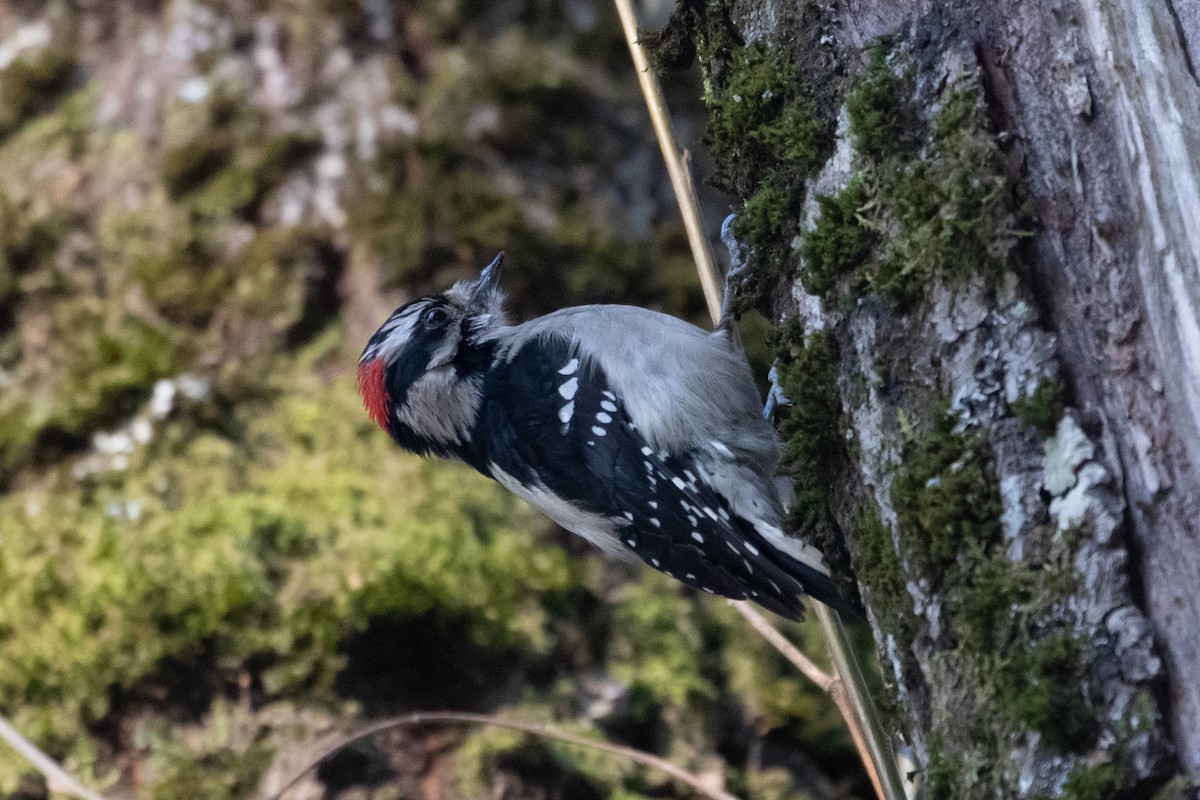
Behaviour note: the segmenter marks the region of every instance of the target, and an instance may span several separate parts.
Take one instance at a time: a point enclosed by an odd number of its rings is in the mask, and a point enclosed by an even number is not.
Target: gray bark
[[[905,420],[920,419],[924,405],[948,399],[962,429],[983,432],[1001,499],[1004,543],[1012,564],[1036,564],[1065,530],[1086,530],[1072,558],[1077,587],[1049,617],[1069,626],[1084,640],[1089,676],[1100,687],[1103,733],[1089,753],[1067,755],[1031,734],[1000,729],[996,784],[1003,796],[1057,795],[1073,769],[1111,757],[1118,739],[1126,789],[1149,792],[1172,772],[1172,747],[1183,770],[1200,775],[1200,475],[1200,92],[1193,66],[1200,41],[1200,4],[1191,0],[1115,0],[916,3],[847,0],[819,12],[848,74],[862,71],[865,48],[884,36],[915,65],[914,100],[931,118],[950,84],[976,83],[1003,147],[1011,178],[1026,192],[1035,225],[1000,280],[934,280],[917,310],[903,315],[866,296],[851,306],[818,302],[798,281],[780,311],[811,330],[833,330],[842,350],[837,387],[857,447],[833,508],[854,551],[855,507],[873,506],[893,532],[898,525],[890,494],[905,457]],[[908,590],[921,629],[912,646],[915,670],[872,610],[885,672],[894,672],[907,716],[908,739],[928,764],[931,736],[968,766],[980,754],[966,723],[996,712],[974,676],[945,645],[944,597],[905,562]],[[1062,374],[1070,406],[1052,437],[1040,437],[1013,417],[1010,409],[1044,377]],[[838,192],[862,166],[843,115],[834,156],[807,186],[800,231],[811,230],[820,214],[814,197]],[[786,42],[804,4],[743,0],[731,13],[747,41]],[[1134,738],[1120,733],[1151,695],[1163,722],[1147,720]]]

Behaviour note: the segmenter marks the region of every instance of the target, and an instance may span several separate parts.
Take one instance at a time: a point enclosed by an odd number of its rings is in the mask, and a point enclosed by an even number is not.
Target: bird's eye
[[[434,329],[442,327],[449,321],[450,315],[444,308],[436,307],[429,309],[422,313],[421,318],[422,325],[429,329]]]

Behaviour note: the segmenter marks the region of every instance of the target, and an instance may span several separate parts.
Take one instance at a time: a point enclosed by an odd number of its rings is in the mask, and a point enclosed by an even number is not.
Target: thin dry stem
[[[859,724],[857,710],[850,693],[839,675],[826,673],[796,647],[758,611],[745,601],[730,601],[730,605],[736,609],[763,638],[810,680],[829,695],[838,709],[850,733],[855,746],[877,796],[882,799],[890,797],[884,790],[868,740],[863,734],[863,726]]]
[[[30,741],[8,722],[6,718],[0,715],[0,738],[5,741],[46,778],[48,787],[53,792],[64,794],[88,800],[106,800],[103,796],[89,789]]]
[[[699,777],[680,768],[665,759],[631,748],[555,730],[542,724],[521,722],[477,714],[449,712],[418,712],[381,720],[344,737],[338,737],[337,741],[324,749],[289,780],[280,790],[269,796],[266,800],[279,800],[306,774],[340,749],[386,730],[440,723],[482,725],[508,729],[622,757],[648,767],[654,768],[691,787],[697,794],[710,800],[739,800],[734,795],[709,785]]]
[[[815,681],[832,696],[843,716],[880,800],[906,800],[891,744],[881,726],[844,630],[832,610],[814,602],[814,611],[826,636],[836,674],[832,679],[817,670],[828,682]],[[687,229],[707,305],[714,324],[720,321],[723,290],[708,241],[704,236],[700,223],[701,218],[689,169],[676,144],[670,124],[669,113],[659,83],[637,38],[637,23],[631,0],[615,0],[639,80]],[[753,626],[809,677],[814,677],[801,663],[817,668],[793,647],[763,618],[755,612],[757,621],[742,611]],[[803,660],[799,662],[781,648],[781,644]]]
[[[810,680],[824,691],[829,691],[837,679],[820,668],[794,645],[759,612],[747,602],[730,600],[729,604],[748,621],[748,623],[782,655]]]
[[[615,0],[616,5],[634,65],[679,206],[709,311],[715,321],[721,315],[721,278],[710,243],[704,233],[701,215],[685,154],[680,152],[670,126],[668,109],[658,81],[650,65],[644,49],[638,40],[636,16],[630,0]]]

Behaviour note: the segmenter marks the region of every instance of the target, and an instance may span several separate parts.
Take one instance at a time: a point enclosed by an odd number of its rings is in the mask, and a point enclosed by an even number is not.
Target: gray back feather
[[[570,337],[581,355],[592,358],[602,366],[612,387],[622,398],[634,424],[656,449],[677,453],[712,447],[712,441],[732,452],[733,460],[744,463],[769,482],[777,468],[778,444],[773,428],[761,418],[761,405],[750,370],[741,351],[724,333],[711,333],[676,318],[649,310],[629,306],[593,305],[563,309],[509,329],[502,334],[506,355],[534,337],[553,335]]]

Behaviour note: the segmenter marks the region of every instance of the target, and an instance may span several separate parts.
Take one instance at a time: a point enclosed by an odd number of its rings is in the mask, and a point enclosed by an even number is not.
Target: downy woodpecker
[[[465,461],[604,551],[626,559],[634,556],[687,585],[730,598],[749,599],[788,618],[802,618],[802,593],[847,611],[818,552],[781,532],[783,505],[775,479],[779,448],[772,426],[762,418],[751,374],[740,349],[725,330],[710,333],[673,317],[636,307],[603,304],[569,308],[514,326],[505,319],[498,282],[503,252],[474,281],[461,281],[444,293],[420,298],[397,309],[368,341],[358,365],[358,387],[371,418],[407,451]]]

